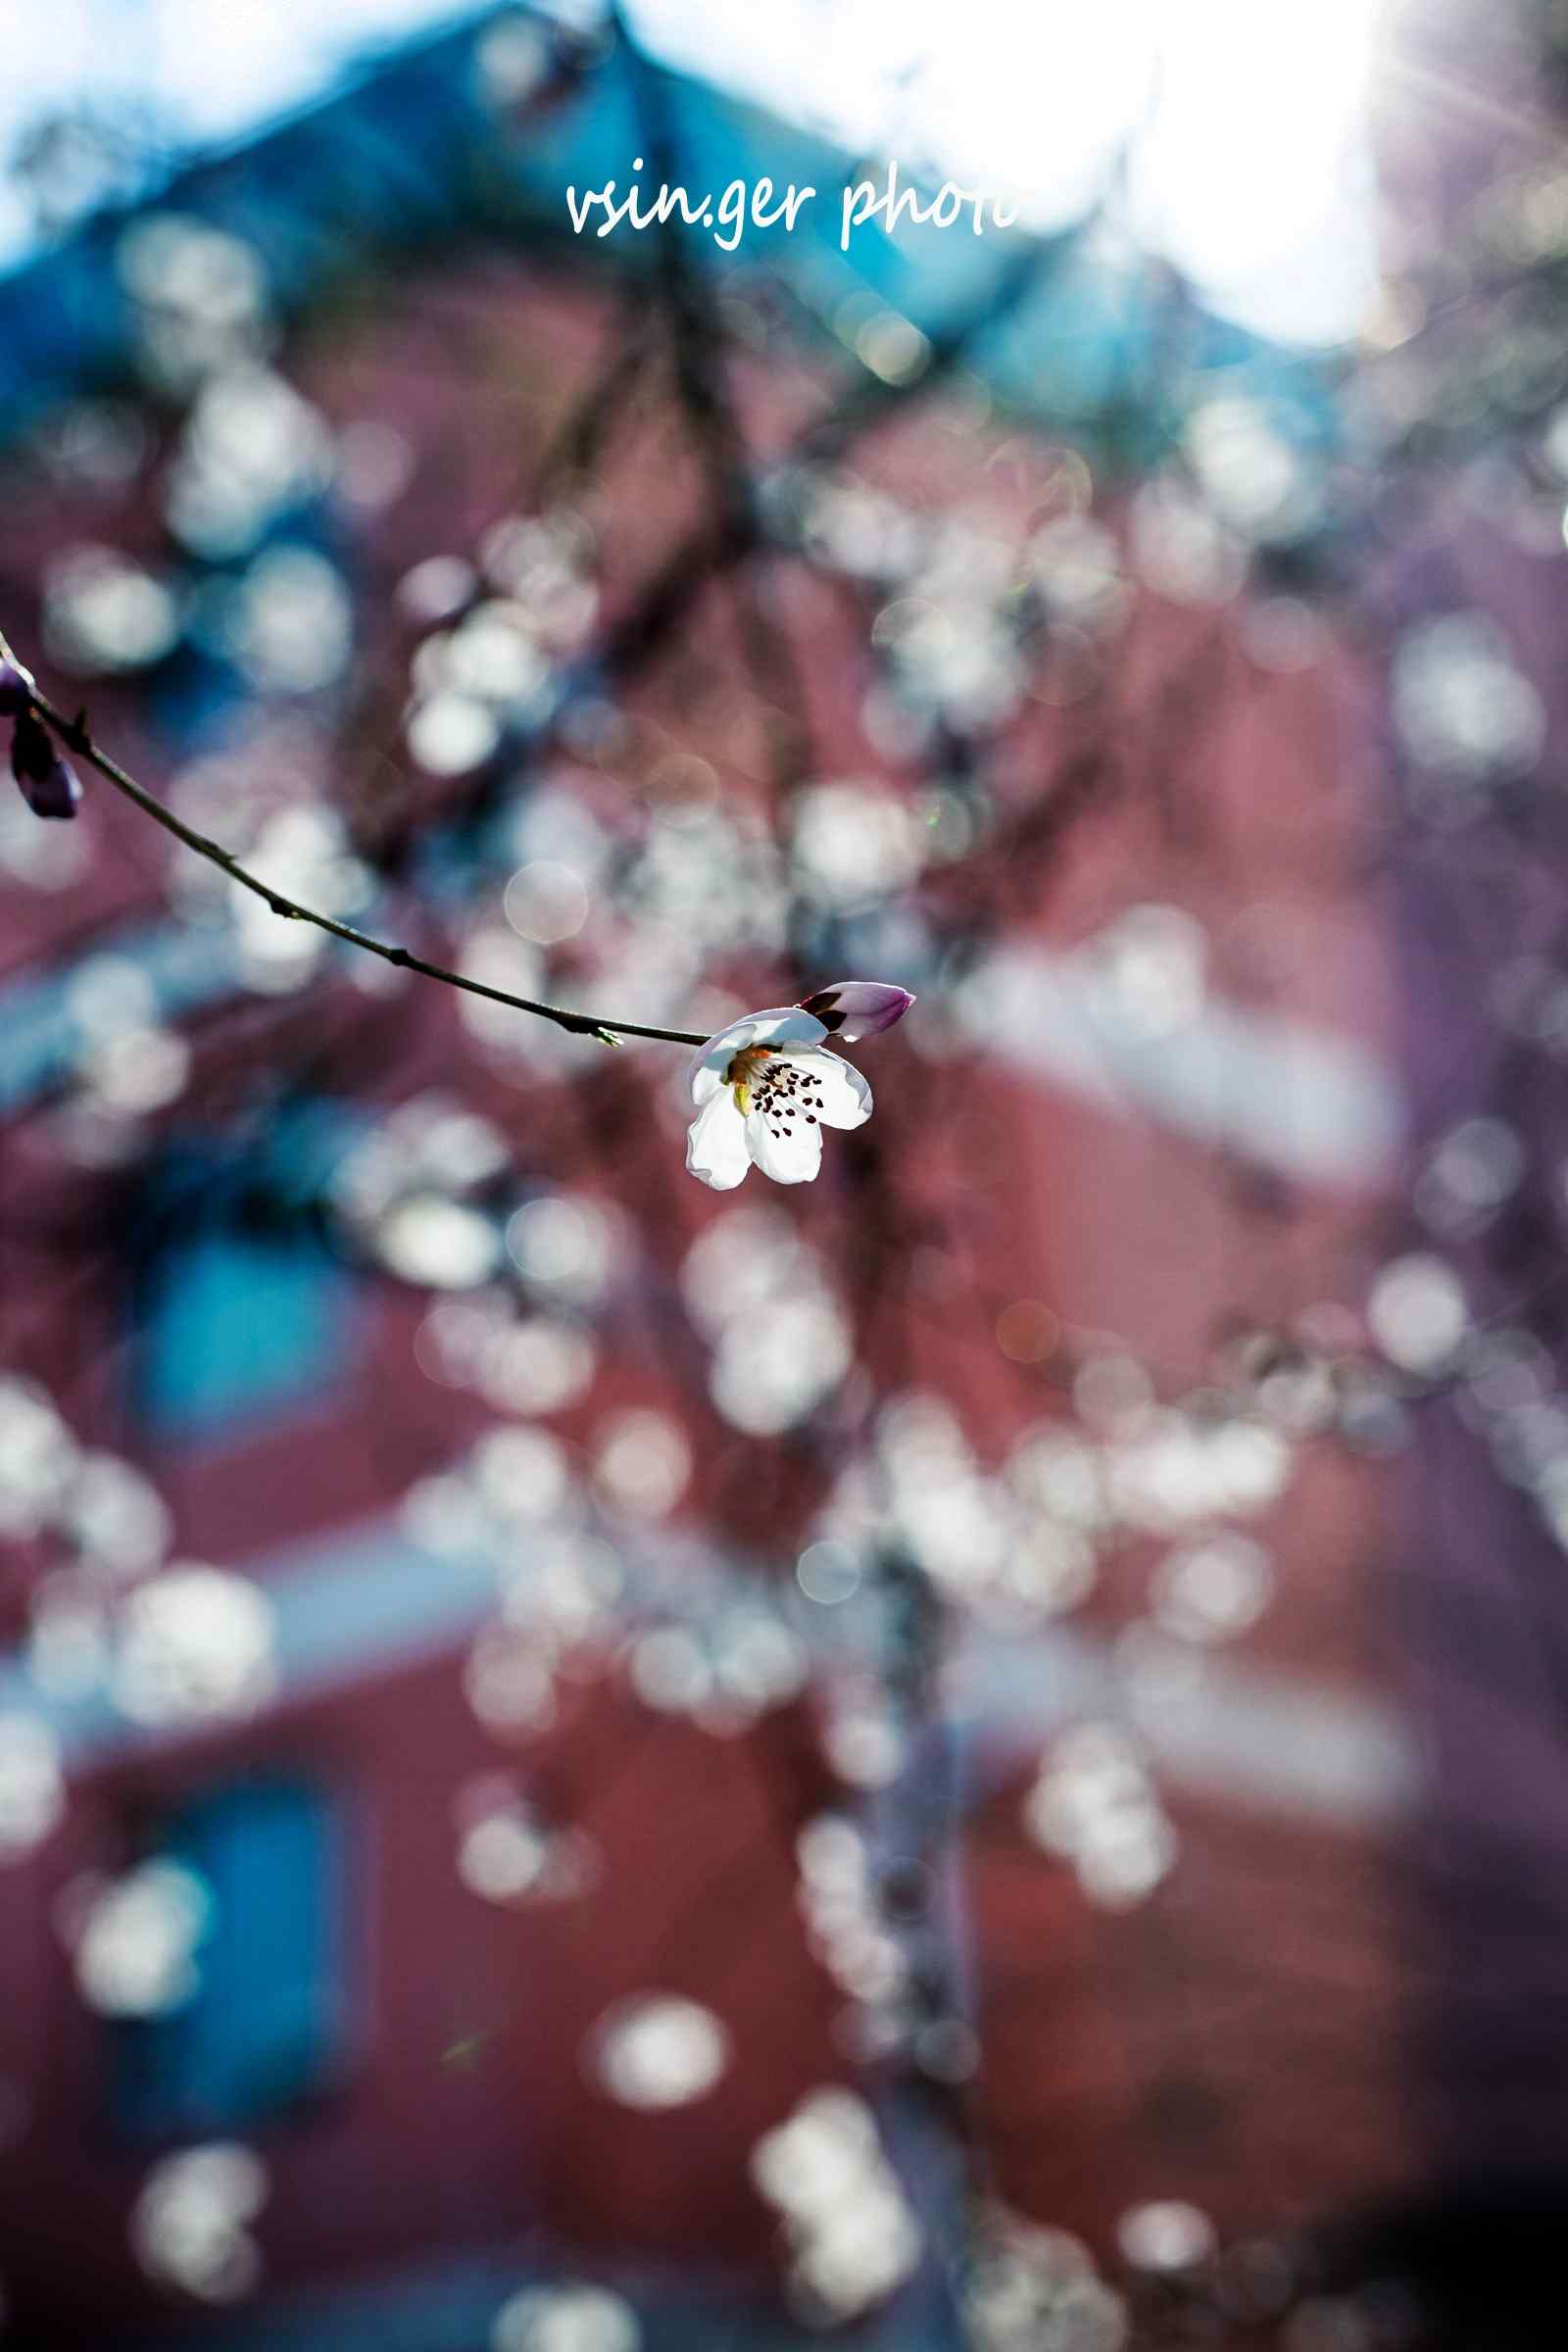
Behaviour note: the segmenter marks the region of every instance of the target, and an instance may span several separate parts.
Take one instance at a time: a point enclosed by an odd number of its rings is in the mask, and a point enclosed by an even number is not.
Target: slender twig
[[[612,1047],[623,1036],[693,1046],[705,1044],[705,1034],[593,1015],[533,1001],[466,976],[297,902],[245,867],[230,851],[182,820],[106,754],[92,737],[83,712],[70,718],[34,688],[30,696],[32,708],[60,741],[166,831],[264,902],[278,917],[305,922],[383,960],[468,993],[545,1019],[570,1034],[592,1037]],[[0,636],[0,655],[8,652]]]

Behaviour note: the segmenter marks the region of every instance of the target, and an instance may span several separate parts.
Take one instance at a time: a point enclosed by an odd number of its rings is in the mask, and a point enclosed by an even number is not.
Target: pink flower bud
[[[29,712],[24,711],[15,724],[12,747],[12,768],[16,780],[31,811],[40,818],[74,819],[82,797],[81,783],[69,762],[58,754],[48,730]]]
[[[899,1021],[916,1000],[909,992],[893,984],[848,981],[829,985],[802,1001],[802,1008],[820,1021],[825,1029],[849,1044],[883,1032]]]

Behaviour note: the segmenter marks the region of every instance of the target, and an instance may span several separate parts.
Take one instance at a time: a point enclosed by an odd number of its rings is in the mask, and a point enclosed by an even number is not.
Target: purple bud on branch
[[[31,674],[10,658],[0,657],[0,714],[15,715],[27,710],[30,704],[35,683]]]
[[[829,985],[802,1001],[801,1008],[819,1020],[827,1030],[849,1044],[884,1032],[900,1020],[915,1001],[912,994],[894,984],[848,981]]]
[[[48,730],[30,711],[23,711],[14,729],[12,748],[12,772],[30,809],[38,817],[52,819],[74,819],[82,798],[82,785],[70,763],[58,754]]]

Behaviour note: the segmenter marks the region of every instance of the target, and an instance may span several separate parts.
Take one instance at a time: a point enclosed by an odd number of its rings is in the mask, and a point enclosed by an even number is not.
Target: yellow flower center
[[[737,1106],[743,1116],[749,1114],[751,1107],[751,1093],[770,1057],[768,1048],[755,1045],[744,1048],[733,1056],[725,1071],[725,1081],[734,1091]]]

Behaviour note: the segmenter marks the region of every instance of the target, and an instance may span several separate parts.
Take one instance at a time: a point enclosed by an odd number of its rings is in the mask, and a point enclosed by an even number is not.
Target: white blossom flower
[[[691,1095],[698,1111],[688,1130],[686,1168],[714,1190],[738,1187],[753,1163],[781,1184],[810,1181],[819,1171],[823,1126],[854,1129],[870,1117],[873,1100],[865,1080],[848,1061],[822,1048],[828,1032],[822,1021],[798,1006],[767,1008],[735,1021],[705,1044],[693,1057],[689,1071]]]

